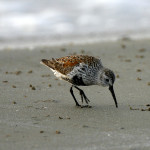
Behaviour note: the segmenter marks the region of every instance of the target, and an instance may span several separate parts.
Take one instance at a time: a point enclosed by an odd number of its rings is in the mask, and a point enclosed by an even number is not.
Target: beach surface
[[[142,40],[122,39],[114,42],[89,43],[76,45],[71,43],[60,46],[39,46],[32,48],[14,48],[8,47],[0,51],[0,125],[0,149],[3,150],[61,150],[150,150],[150,39]],[[90,104],[92,108],[77,108],[69,91],[70,87],[70,84],[64,81],[57,80],[50,69],[40,64],[41,59],[59,58],[71,54],[87,54],[101,58],[103,65],[113,70],[116,75],[116,81],[114,85],[114,88],[119,106],[119,108],[115,107],[113,99],[108,89],[97,86],[81,87],[84,91],[90,100]],[[80,103],[81,103],[78,91],[74,91]]]

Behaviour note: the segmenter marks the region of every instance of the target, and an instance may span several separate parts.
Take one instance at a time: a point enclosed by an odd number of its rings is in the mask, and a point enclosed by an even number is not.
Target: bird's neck
[[[102,79],[104,71],[105,68],[101,68],[98,73],[97,78],[97,83],[96,84],[101,86],[102,84]]]

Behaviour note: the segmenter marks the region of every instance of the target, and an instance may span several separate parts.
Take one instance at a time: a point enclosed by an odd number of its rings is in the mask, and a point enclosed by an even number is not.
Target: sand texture
[[[127,39],[129,40],[120,40],[116,42],[108,42],[91,44],[75,45],[71,43],[67,45],[51,47],[47,46],[41,46],[35,47],[35,51],[28,48],[11,50],[11,48],[6,48],[2,51],[0,51],[0,150],[82,150],[150,150],[150,40],[141,40],[135,41]],[[108,88],[99,87],[97,86],[81,87],[91,101],[90,104],[93,108],[77,108],[69,91],[70,87],[70,84],[64,81],[57,80],[51,71],[46,67],[40,64],[40,60],[44,58],[49,59],[53,57],[56,58],[76,53],[77,54],[86,54],[94,56],[98,56],[101,58],[103,65],[113,70],[117,76],[114,88],[119,106],[117,110],[115,106],[114,102]],[[80,103],[81,103],[78,91],[74,91]]]

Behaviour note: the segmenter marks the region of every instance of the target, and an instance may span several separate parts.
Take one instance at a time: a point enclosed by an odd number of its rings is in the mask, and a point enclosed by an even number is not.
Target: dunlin
[[[113,97],[116,107],[118,107],[117,101],[116,98],[114,91],[113,86],[115,80],[115,76],[113,72],[109,69],[104,67],[102,64],[100,59],[92,56],[84,55],[71,55],[73,56],[68,56],[56,59],[52,58],[51,60],[42,59],[41,62],[43,64],[49,67],[54,73],[54,75],[60,79],[62,79],[71,83],[72,85],[70,89],[70,92],[77,106],[83,107],[83,106],[79,104],[73,92],[73,87],[79,90],[81,96],[82,104],[84,100],[85,101],[87,105],[84,105],[88,107],[89,100],[82,89],[81,89],[77,86],[85,86],[96,85],[100,85],[105,87],[108,86],[111,93]]]

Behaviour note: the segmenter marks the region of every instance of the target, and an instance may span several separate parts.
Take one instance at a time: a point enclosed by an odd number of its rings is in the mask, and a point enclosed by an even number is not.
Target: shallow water
[[[146,35],[150,33],[149,27],[150,25],[150,1],[146,0],[132,0],[134,1],[129,0],[123,1],[125,0],[81,0],[69,0],[71,1],[63,0],[55,0],[57,1],[49,0],[38,1],[32,0],[0,0],[0,41],[19,39],[36,39],[40,38],[51,39],[58,39],[66,37],[68,38],[73,37],[79,38],[80,37],[102,37],[100,38],[134,34],[141,35]]]

